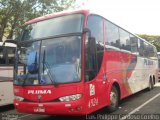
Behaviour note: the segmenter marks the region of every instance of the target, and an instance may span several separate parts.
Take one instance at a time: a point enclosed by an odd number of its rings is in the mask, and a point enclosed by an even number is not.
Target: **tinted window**
[[[88,25],[88,27],[91,31],[92,36],[95,37],[96,41],[101,42],[103,45],[103,22],[101,17],[92,15],[90,17],[89,15],[88,23],[87,27]]]
[[[86,75],[86,80],[91,80],[96,76],[100,69],[102,63],[103,55],[104,48],[103,31],[103,19],[100,17],[95,15],[91,15],[90,17],[89,15],[88,21],[88,25],[87,23],[88,28],[92,31],[91,32],[92,37],[95,37],[96,41],[96,55],[92,55],[88,54],[88,46],[91,44],[88,44],[88,40],[86,40],[86,57],[85,55],[86,63],[86,73],[85,77]],[[89,46],[92,47],[94,46]]]
[[[89,17],[88,23],[88,27],[91,31],[92,36],[95,37],[96,41],[96,48],[97,62],[98,72],[101,66],[103,55],[104,46],[103,33],[103,19],[101,17],[92,15]]]
[[[157,57],[157,49],[154,47],[153,46],[154,52],[154,56],[157,60],[158,55]]]
[[[139,54],[138,51],[138,38],[135,36],[131,34],[130,35],[131,48],[131,52],[134,54],[138,55]]]
[[[156,52],[157,54],[156,48],[153,47],[153,46],[146,42],[140,39],[138,39],[138,47],[139,55],[143,57],[154,59],[158,58],[157,57],[157,55]]]
[[[157,51],[156,48],[155,48],[151,45],[150,44],[148,52],[149,58],[153,59],[157,58],[157,53],[156,55]]]
[[[6,47],[7,54],[7,58],[8,64],[14,64],[15,56],[15,48],[10,47]]]
[[[55,18],[42,21],[35,23],[29,25],[24,29],[23,36],[22,40],[27,40],[39,38],[51,36],[63,34],[69,33],[82,32],[84,16],[81,14],[71,14],[73,15],[68,15]]]
[[[9,47],[1,47],[0,50],[0,65],[3,65],[14,64],[15,56],[15,48]]]
[[[138,41],[138,47],[139,55],[143,57],[144,55],[144,51],[143,53],[144,49],[144,41],[140,40],[139,38]]]
[[[4,52],[5,48],[4,50],[2,46],[0,49],[0,65],[4,65],[6,63],[5,50]]]
[[[149,46],[149,51],[148,49],[149,53],[149,57],[152,58],[154,57],[154,50],[152,46]]]
[[[115,47],[120,48],[120,43],[119,34],[118,27],[111,23],[112,22],[106,21],[106,37],[107,41],[106,39],[106,45],[114,46]]]
[[[146,42],[144,42],[144,48],[143,53],[144,57],[149,57],[149,47],[150,45]]]
[[[120,39],[121,49],[128,50],[126,51],[131,51],[130,40],[129,33],[123,30],[124,29],[119,29]]]

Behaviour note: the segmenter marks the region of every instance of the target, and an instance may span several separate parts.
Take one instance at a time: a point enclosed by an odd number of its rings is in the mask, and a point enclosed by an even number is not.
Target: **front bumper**
[[[86,111],[85,106],[82,100],[66,102],[49,102],[47,103],[43,102],[45,103],[29,102],[20,102],[15,100],[14,103],[14,105],[17,111],[23,113],[40,114],[44,114],[61,115],[83,115],[87,114]]]

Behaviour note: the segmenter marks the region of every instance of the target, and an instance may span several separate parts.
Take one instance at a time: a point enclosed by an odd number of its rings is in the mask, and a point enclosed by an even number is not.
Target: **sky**
[[[79,8],[89,9],[91,10],[99,13],[109,20],[111,21],[134,34],[141,34],[156,35],[160,35],[160,0],[76,0],[78,5],[82,6]]]

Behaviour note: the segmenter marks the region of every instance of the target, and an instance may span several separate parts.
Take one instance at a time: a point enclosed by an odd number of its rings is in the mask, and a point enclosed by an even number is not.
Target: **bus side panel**
[[[13,80],[12,82],[13,78],[13,67],[3,66],[1,66],[0,69],[0,106],[6,105],[9,104],[13,104],[14,95],[13,94]]]
[[[112,50],[114,51],[107,51],[105,56],[106,60],[105,59],[106,63],[106,66],[107,80],[111,85],[112,81],[117,81],[119,85],[120,88],[121,98],[124,98],[125,96],[130,94],[130,90],[127,86],[126,88],[126,84],[125,80],[126,76],[125,67],[124,67],[126,64],[126,62],[122,60],[121,52],[120,51],[116,51]]]
[[[104,52],[103,57],[103,61],[101,65],[101,67],[97,75],[93,80],[86,82],[85,87],[86,103],[87,113],[90,113],[96,111],[96,110],[109,105],[110,103],[110,90],[111,92],[113,82],[117,81],[117,83],[122,84],[120,87],[121,87],[122,92],[126,93],[125,86],[122,86],[123,84],[121,79],[123,75],[121,71],[122,64],[121,63],[120,57],[120,53],[116,51],[111,51],[107,52]]]
[[[103,60],[100,70],[97,75],[93,80],[86,82],[85,87],[86,102],[87,114],[95,111],[98,109],[99,109],[109,104],[109,99],[108,95],[109,87],[109,82],[107,82],[106,73],[105,66],[106,68],[105,57],[104,55]]]
[[[9,104],[13,104],[13,98],[14,100],[13,91],[13,82],[11,81],[7,81],[9,82],[0,82],[0,87],[1,85],[0,90],[0,106],[6,105]]]
[[[136,57],[135,55],[131,55],[131,58],[132,62],[129,62],[132,63],[132,64],[130,64],[130,67],[128,67],[128,72],[132,68],[132,74],[129,73],[131,72],[129,72],[128,73],[130,77],[126,77],[129,79],[127,79],[129,87],[130,87],[131,91],[132,94],[142,90],[148,87],[150,78],[150,76],[152,80],[153,78],[153,76],[156,75],[156,62],[155,62],[152,60],[146,58],[140,57]],[[133,64],[136,64],[134,66],[134,70],[133,68]]]
[[[109,81],[117,81],[119,85],[120,89],[121,99],[130,95],[134,93],[139,89],[137,86],[137,78],[139,78],[138,73],[139,72],[140,72],[137,67],[137,56],[133,55],[129,53],[127,53],[120,51],[107,51],[106,54],[106,64],[107,76],[107,80],[111,83],[113,83]]]

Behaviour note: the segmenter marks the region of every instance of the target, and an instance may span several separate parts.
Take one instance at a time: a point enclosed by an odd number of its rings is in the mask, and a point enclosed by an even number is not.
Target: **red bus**
[[[14,78],[14,95],[15,93],[14,105],[18,112],[37,114],[75,115],[83,115],[91,113],[108,105],[108,110],[113,111],[117,109],[120,100],[141,90],[147,88],[152,89],[157,80],[156,72],[158,68],[157,52],[154,46],[143,39],[127,31],[101,16],[97,14],[95,14],[88,10],[77,10],[79,11],[63,12],[55,14],[51,14],[28,21],[17,44],[18,44]]]

